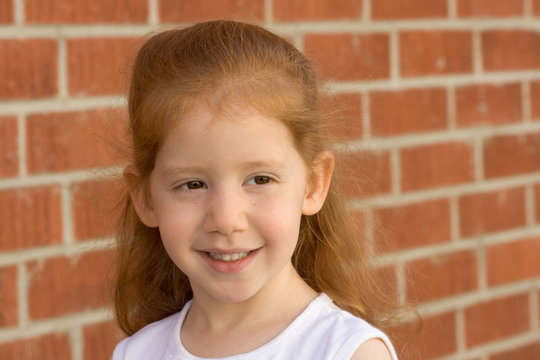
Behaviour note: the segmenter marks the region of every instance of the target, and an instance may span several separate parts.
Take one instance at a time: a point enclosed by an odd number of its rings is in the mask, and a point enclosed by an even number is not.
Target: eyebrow
[[[201,166],[193,165],[195,166],[173,166],[167,167],[160,172],[166,177],[170,177],[178,174],[187,173],[202,173],[207,172],[206,168]],[[276,169],[281,169],[286,167],[285,163],[277,160],[269,160],[267,161],[250,161],[240,164],[241,169],[265,168]]]

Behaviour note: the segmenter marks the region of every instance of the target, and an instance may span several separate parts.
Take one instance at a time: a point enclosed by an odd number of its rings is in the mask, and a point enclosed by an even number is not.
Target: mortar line
[[[539,311],[538,306],[539,302],[538,293],[538,289],[536,288],[532,288],[530,292],[529,301],[531,302],[529,303],[530,309],[530,317],[531,321],[530,325],[532,331],[538,331],[539,329]]]
[[[525,210],[526,222],[527,226],[532,227],[536,226],[536,209],[535,198],[534,185],[529,183],[530,184],[525,185]]]
[[[456,0],[448,0],[447,3],[449,19],[457,19],[458,17],[457,4]]]
[[[450,224],[451,238],[453,242],[459,241],[460,235],[460,224],[459,207],[459,203],[458,198],[456,195],[449,197],[450,215]]]
[[[264,19],[264,21],[266,25],[273,24],[274,21],[273,16],[273,1],[271,0],[265,0],[264,7],[265,14]]]
[[[532,122],[532,116],[531,93],[531,84],[530,80],[523,80],[521,83],[522,109],[522,113],[523,121],[526,122]]]
[[[14,24],[18,27],[23,25],[25,21],[25,12],[24,10],[25,4],[24,0],[14,0],[13,3],[14,20]]]
[[[67,46],[65,38],[61,37],[58,40],[58,64],[57,68],[58,74],[58,95],[60,99],[64,99],[68,98],[69,94],[68,89],[68,84],[67,67],[68,69],[67,60]]]
[[[23,178],[27,176],[27,163],[26,159],[27,155],[26,146],[26,121],[25,116],[21,115],[17,117],[17,136],[18,154],[19,176]]]
[[[28,297],[27,295],[29,283],[28,282],[28,275],[26,271],[26,267],[24,263],[20,262],[17,267],[18,279],[17,289],[18,301],[18,320],[19,327],[24,328],[26,327],[29,321],[28,308]]]
[[[454,85],[449,85],[446,90],[447,92],[447,114],[448,130],[453,131],[457,129],[457,121],[456,114],[457,110],[456,95],[456,89]]]
[[[73,223],[72,208],[72,196],[70,186],[69,184],[61,184],[61,211],[63,231],[63,244],[70,244],[74,243]]]
[[[466,350],[466,345],[465,322],[465,317],[464,310],[460,308],[456,311],[455,315],[456,337],[457,354],[464,353]]]
[[[159,4],[157,0],[148,0],[148,16],[147,21],[148,25],[154,26],[158,25],[160,21],[159,16]]]
[[[84,350],[84,345],[83,336],[82,332],[81,325],[79,325],[71,330],[69,333],[70,343],[71,341],[72,355],[72,359],[75,360],[83,360]]]

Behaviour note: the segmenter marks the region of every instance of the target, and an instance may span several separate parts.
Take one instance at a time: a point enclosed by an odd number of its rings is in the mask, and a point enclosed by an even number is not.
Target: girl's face
[[[248,299],[269,285],[280,287],[294,271],[290,260],[298,240],[301,215],[317,213],[325,197],[317,196],[309,185],[306,165],[295,149],[288,129],[279,121],[252,111],[238,111],[224,115],[215,115],[203,106],[198,106],[179,121],[177,126],[167,134],[162,148],[158,154],[150,180],[150,198],[148,206],[139,213],[145,225],[159,228],[163,243],[171,259],[189,278],[195,298],[205,297],[222,302],[238,302]]]

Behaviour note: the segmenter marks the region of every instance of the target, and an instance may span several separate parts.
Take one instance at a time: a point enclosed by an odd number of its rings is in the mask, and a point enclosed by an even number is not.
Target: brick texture
[[[120,164],[120,159],[114,152],[112,145],[109,141],[120,135],[125,123],[124,113],[109,109],[100,109],[81,112],[53,113],[49,114],[38,114],[29,116],[27,120],[27,155],[28,171],[34,173],[55,172],[115,165]]]
[[[531,85],[531,113],[532,117],[536,120],[540,120],[540,81],[536,81],[538,82],[533,82]]]
[[[72,359],[70,342],[67,334],[54,333],[39,337],[17,340],[0,344],[0,352],[5,359],[30,360],[38,359],[45,360],[58,360],[56,359],[68,360]]]
[[[472,181],[474,177],[473,167],[472,150],[471,146],[465,143],[438,143],[440,144],[420,146],[413,148],[409,148],[401,150],[401,179],[402,189],[407,191],[462,183]]]
[[[525,193],[523,188],[516,188],[501,190],[494,192],[475,194],[460,197],[459,201],[460,223],[460,231],[462,236],[472,236],[491,232],[507,230],[525,226],[526,222],[525,205]]]
[[[19,166],[18,165],[18,151],[17,138],[18,134],[17,121],[16,117],[8,116],[4,117],[0,117],[0,134],[2,134],[2,142],[0,142],[0,178],[13,176],[17,175]]]
[[[359,19],[362,14],[362,0],[314,0],[307,3],[301,0],[273,0],[273,15],[275,20],[280,21],[324,20],[329,19]]]
[[[362,80],[371,80],[384,78],[388,78],[390,69],[389,60],[390,53],[389,44],[389,37],[385,34],[333,34],[331,35],[309,34],[305,36],[304,45],[306,52],[314,61],[320,76],[325,79],[341,80],[345,81]]]
[[[504,1],[474,0],[457,0],[457,8],[458,16],[463,17],[495,17],[499,18],[506,17],[515,17],[522,16],[524,12],[524,6],[522,1],[502,0]]]
[[[330,95],[323,98],[321,102],[321,112],[327,116],[323,118],[325,122],[324,126],[336,140],[356,140],[361,139],[363,132],[362,108],[363,100],[361,95],[355,94],[339,94],[337,95]]]
[[[407,77],[416,76],[445,74],[468,73],[472,71],[473,62],[472,47],[472,33],[465,31],[410,31],[401,33],[399,38],[400,44],[400,70],[402,75]]]
[[[0,100],[23,99],[51,97],[57,94],[57,45],[55,40],[43,39],[28,39],[22,40],[0,39],[0,79],[2,79],[2,86],[0,86]]]
[[[15,250],[61,243],[62,239],[62,225],[60,195],[60,190],[58,186],[48,186],[44,187],[26,188],[0,191],[0,236],[0,251]]]
[[[531,134],[512,136],[514,135],[504,136],[499,136],[489,139],[484,146],[484,171],[486,178],[500,177],[537,171],[540,171],[540,133],[531,133]]]
[[[529,299],[527,295],[516,295],[509,297],[479,303],[469,307],[465,311],[465,324],[466,342],[467,346],[475,346],[506,337],[524,332],[528,330],[530,326],[529,319]]]
[[[111,269],[112,255],[110,251],[101,251],[76,256],[52,258],[41,262],[28,263],[27,270],[30,275],[30,280],[28,294],[28,304],[30,319],[40,319],[69,314],[80,311],[99,308],[110,304],[108,297],[108,289],[105,282]]]
[[[522,106],[521,85],[517,84],[506,84],[501,86],[493,85],[476,85],[456,88],[456,118],[458,126],[467,126],[491,124],[503,124],[507,123],[518,122],[523,119],[522,110]]]
[[[490,71],[531,69],[540,68],[540,34],[534,32],[521,30],[509,30],[507,31],[497,30],[487,31],[482,34],[482,46],[484,65],[485,70]]]
[[[123,94],[127,92],[128,84],[129,62],[133,57],[136,52],[140,40],[133,38],[84,38],[82,39],[73,39],[67,41],[67,57],[69,78],[68,85],[70,94],[78,96],[92,95]]]
[[[531,360],[535,360],[538,358],[538,354],[540,354],[540,342],[534,342],[536,343],[529,344],[513,349],[497,353],[490,356],[488,360],[503,360],[510,359]]]
[[[144,0],[118,0],[114,1],[102,0],[25,0],[25,20],[29,23],[40,23],[42,24],[53,23],[137,23],[144,22],[147,18],[148,11],[147,6],[148,2]]]
[[[13,4],[13,0],[0,0],[0,24],[7,24],[13,22],[13,11],[14,13]]]
[[[17,283],[17,270],[15,266],[0,267],[0,328],[14,326],[18,324],[18,306]]]
[[[383,193],[389,193],[391,190],[391,181],[390,158],[388,153],[384,152],[367,152],[348,153],[341,157],[339,165],[343,174],[342,178],[346,180],[339,184],[349,196],[356,197],[365,197],[371,195]]]
[[[445,129],[447,125],[447,120],[446,91],[443,89],[416,89],[396,92],[374,92],[370,94],[370,112],[372,125],[371,129],[374,134],[385,136],[397,135],[405,133],[433,131]]]
[[[159,3],[159,14],[162,22],[166,22],[185,21],[192,22],[210,20],[221,18],[255,21],[262,21],[264,18],[264,0],[232,0],[228,1],[214,0],[210,0],[202,2],[169,0],[161,0]]]
[[[372,0],[371,9],[372,18],[379,20],[390,20],[414,18],[441,18],[446,17],[448,12],[447,7],[447,1],[443,0]]]
[[[105,322],[96,324],[88,325],[83,328],[84,348],[84,360],[99,360],[111,358],[115,345],[124,337],[114,322]]]
[[[532,278],[540,276],[540,264],[538,261],[538,255],[540,252],[540,238],[531,238],[502,244],[494,245],[488,248],[486,257],[487,261],[488,281],[488,285],[498,285]]]

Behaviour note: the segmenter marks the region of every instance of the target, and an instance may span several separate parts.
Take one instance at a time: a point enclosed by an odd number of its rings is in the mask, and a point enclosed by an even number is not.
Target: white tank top
[[[386,335],[363,320],[337,307],[327,295],[321,294],[281,333],[263,346],[246,353],[220,358],[220,360],[271,360],[298,359],[321,360],[348,360],[362,343],[370,339],[381,339],[389,349],[393,360],[397,360],[397,356],[391,343]],[[191,305],[190,300],[181,311],[166,318],[148,325],[130,337],[126,338],[116,346],[113,356],[113,360],[208,360],[190,354],[183,346],[180,339],[180,330],[184,319]]]

